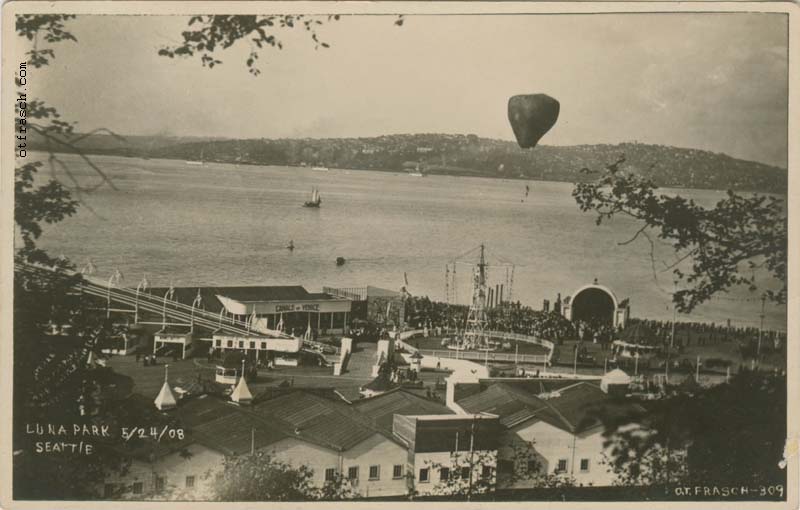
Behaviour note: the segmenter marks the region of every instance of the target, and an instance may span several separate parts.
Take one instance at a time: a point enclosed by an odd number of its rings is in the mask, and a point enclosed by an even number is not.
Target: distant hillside
[[[312,166],[320,165],[337,168],[400,171],[419,166],[427,173],[576,182],[593,179],[593,175],[579,172],[584,166],[596,171],[625,153],[627,160],[625,169],[652,178],[659,186],[746,190],[783,194],[787,192],[787,169],[733,158],[724,154],[692,149],[634,143],[564,146],[540,146],[532,150],[522,150],[513,142],[482,138],[472,135],[416,134],[360,138],[313,139],[263,139],[231,140],[202,138],[133,136],[121,141],[107,135],[94,136],[81,142],[82,150],[88,153],[117,155],[135,157],[195,160],[259,165]],[[44,149],[42,140],[32,140],[35,148]]]

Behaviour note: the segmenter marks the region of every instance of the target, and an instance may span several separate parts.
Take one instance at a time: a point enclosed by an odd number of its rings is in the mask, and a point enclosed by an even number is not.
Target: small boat
[[[312,167],[312,170],[317,171],[324,172],[328,172],[329,170],[329,168],[328,167],[320,166],[316,166]]]
[[[312,188],[311,199],[303,204],[304,207],[311,208],[319,208],[321,203],[321,198],[319,192],[317,188]]]
[[[289,243],[286,247],[289,251],[293,251],[295,247],[292,239]]]
[[[195,160],[187,160],[186,159],[185,164],[195,166],[203,166],[204,164],[204,149],[205,148],[201,149],[200,159],[199,161]]]
[[[423,177],[427,176],[423,173],[419,164],[418,163],[414,172],[410,172],[409,175],[413,177]]]

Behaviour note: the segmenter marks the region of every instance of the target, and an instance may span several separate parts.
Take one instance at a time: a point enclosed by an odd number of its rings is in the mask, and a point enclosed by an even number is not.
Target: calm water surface
[[[483,242],[490,252],[490,284],[506,282],[506,261],[515,263],[513,299],[538,308],[544,299],[554,300],[558,292],[565,296],[595,279],[611,288],[619,299],[630,298],[633,316],[671,319],[668,294],[672,284],[670,272],[660,272],[672,258],[669,247],[656,245],[656,280],[645,239],[621,246],[637,230],[634,223],[623,218],[596,227],[593,216],[580,212],[571,196],[572,183],[531,182],[531,193],[524,202],[524,181],[440,176],[418,178],[396,173],[332,169],[326,173],[303,168],[245,166],[223,164],[189,165],[182,161],[92,156],[119,189],[103,187],[84,197],[86,205],[73,217],[46,230],[40,244],[54,253],[62,253],[81,265],[91,258],[102,277],[120,268],[126,284],[135,286],[145,273],[152,286],[237,285],[275,285],[300,284],[313,291],[324,285],[354,287],[370,285],[399,290],[407,272],[410,292],[444,301],[446,263]],[[679,319],[724,323],[729,317],[733,325],[758,326],[759,295],[739,289]],[[61,156],[83,183],[98,181],[97,176],[75,156]],[[457,290],[459,301],[466,304],[470,291],[469,266],[458,265]],[[786,308],[768,305],[766,323],[771,328],[786,330]],[[680,190],[702,204],[714,204],[724,193],[706,190]],[[318,210],[301,207],[315,185],[321,191],[322,207]],[[296,248],[292,253],[283,247],[292,239]],[[341,256],[349,261],[337,268],[335,259]]]

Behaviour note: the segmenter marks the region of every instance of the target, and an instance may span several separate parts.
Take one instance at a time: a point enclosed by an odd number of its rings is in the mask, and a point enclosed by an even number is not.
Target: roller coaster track
[[[223,327],[229,333],[249,337],[262,337],[284,339],[293,339],[294,337],[280,331],[260,328],[256,330],[248,327],[248,323],[231,316],[225,316],[181,303],[134,289],[125,287],[120,287],[101,282],[81,274],[81,278],[75,286],[76,290],[90,296],[105,299],[107,303],[107,310],[139,314],[144,312],[161,315],[165,323],[168,320],[183,324],[201,327],[213,331]],[[80,274],[72,271],[58,271],[39,265],[15,263],[15,271],[39,277],[73,277]],[[129,309],[110,308],[112,302],[118,305],[129,306]]]

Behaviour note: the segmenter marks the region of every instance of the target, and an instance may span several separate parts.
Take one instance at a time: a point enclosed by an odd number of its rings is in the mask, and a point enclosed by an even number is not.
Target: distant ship
[[[319,208],[321,204],[321,198],[319,192],[317,188],[312,188],[311,199],[303,204],[304,207],[313,208]]]
[[[328,172],[329,170],[329,168],[328,167],[320,166],[316,166],[312,167],[312,170],[317,171],[324,172]]]

